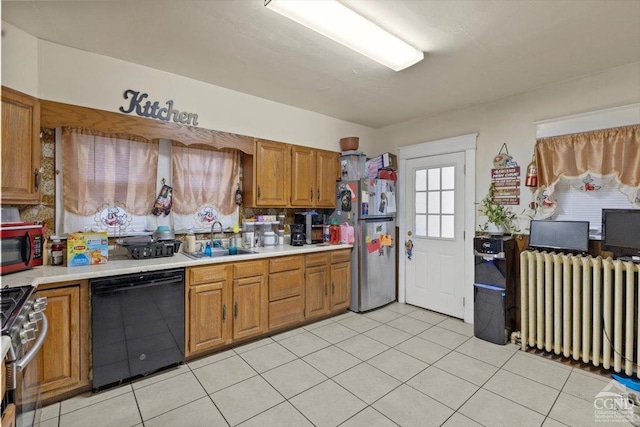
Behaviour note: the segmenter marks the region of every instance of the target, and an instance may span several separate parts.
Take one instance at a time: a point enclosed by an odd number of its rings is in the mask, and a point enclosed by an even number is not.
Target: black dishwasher
[[[147,375],[163,368],[184,362],[185,307],[184,298],[184,268],[117,276],[91,280],[93,389],[96,390],[108,385],[114,385],[133,377]]]

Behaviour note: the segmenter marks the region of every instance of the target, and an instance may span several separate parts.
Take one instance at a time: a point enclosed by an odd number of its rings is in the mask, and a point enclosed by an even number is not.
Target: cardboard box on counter
[[[69,233],[67,240],[67,266],[83,266],[99,264],[106,264],[108,261],[108,242],[107,231],[103,232]]]

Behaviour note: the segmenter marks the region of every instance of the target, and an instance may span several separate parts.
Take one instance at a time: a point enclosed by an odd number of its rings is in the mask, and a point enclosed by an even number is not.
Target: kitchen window
[[[536,208],[532,215],[533,219],[574,220],[589,221],[591,239],[600,239],[602,208],[617,208],[621,209],[640,208],[640,183],[637,172],[640,168],[640,126],[637,121],[640,103],[629,106],[616,108],[537,123],[536,160],[538,165],[539,187],[534,195]]]
[[[179,230],[193,229],[197,231],[209,231],[214,221],[220,221],[225,229],[238,223],[238,211],[234,197],[238,180],[239,159],[240,155],[237,150],[218,150],[204,146],[186,146],[177,142],[172,142],[172,163],[174,191],[173,210],[175,228]]]
[[[61,211],[62,231],[57,226],[57,231],[65,233],[75,231],[107,231],[112,235],[119,235],[127,232],[144,230],[155,199],[156,179],[158,160],[158,142],[128,135],[107,134],[82,128],[62,128],[60,132],[61,143],[62,177],[57,193],[62,195],[62,207]]]
[[[56,235],[77,231],[107,231],[110,236],[134,235],[154,230],[161,225],[167,225],[179,232],[185,232],[189,229],[196,231],[209,231],[213,221],[220,221],[225,228],[238,223],[238,209],[234,202],[234,195],[238,179],[240,154],[235,150],[218,151],[205,146],[189,147],[167,140],[149,140],[129,135],[109,135],[87,129],[73,128],[57,128],[56,133],[56,164],[62,164],[62,173],[56,176],[56,211],[63,213],[56,215]],[[150,214],[164,184],[173,187],[171,209],[157,216]]]

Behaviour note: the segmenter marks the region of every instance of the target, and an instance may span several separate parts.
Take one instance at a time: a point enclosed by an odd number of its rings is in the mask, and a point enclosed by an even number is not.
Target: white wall
[[[507,143],[510,153],[522,168],[521,205],[513,208],[519,214],[532,200],[532,191],[524,185],[524,177],[533,153],[536,136],[536,121],[640,102],[640,62],[629,65],[535,90],[530,92],[430,117],[425,117],[380,129],[376,132],[372,152],[394,151],[402,146],[441,139],[449,137],[478,132],[476,164],[476,201],[481,200],[488,190],[493,159],[503,143]]]
[[[38,97],[38,46],[36,38],[21,30],[2,21],[2,29],[4,33],[2,37],[2,45],[1,49],[2,53],[2,72],[1,77],[2,85],[21,91],[35,97]]]
[[[129,102],[123,98],[124,90],[131,89],[148,93],[148,100],[157,101],[162,105],[168,100],[174,100],[174,109],[198,114],[199,127],[235,133],[336,151],[340,151],[338,139],[348,136],[360,136],[361,150],[366,152],[373,139],[374,129],[212,85],[188,78],[108,57],[71,48],[35,38],[3,22],[3,28],[15,36],[2,38],[3,84],[20,91],[29,93],[43,99],[117,112],[120,106],[128,106]],[[33,70],[37,70],[37,83],[33,77]],[[37,53],[37,68],[34,62],[34,52]],[[5,72],[10,79],[4,79]]]

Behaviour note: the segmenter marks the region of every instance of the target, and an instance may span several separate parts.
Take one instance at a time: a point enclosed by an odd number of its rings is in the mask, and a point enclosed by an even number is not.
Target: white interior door
[[[404,192],[404,203],[405,223],[412,234],[411,239],[413,244],[411,260],[405,259],[406,302],[412,304],[459,318],[464,318],[464,307],[465,249],[464,245],[465,195],[464,186],[465,152],[455,153],[411,159],[406,162],[408,177]]]

